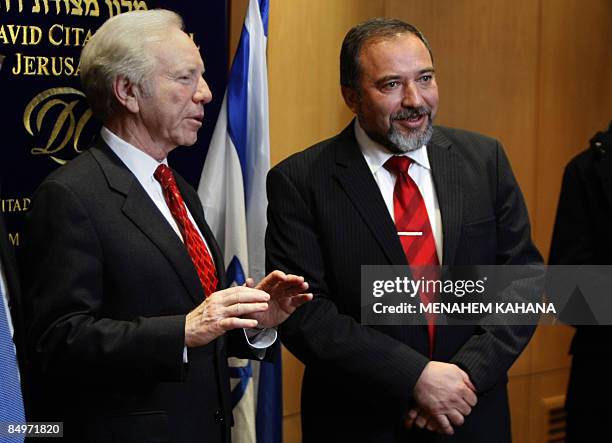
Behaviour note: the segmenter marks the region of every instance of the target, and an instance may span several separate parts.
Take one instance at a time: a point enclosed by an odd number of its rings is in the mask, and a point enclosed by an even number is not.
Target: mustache
[[[418,107],[410,107],[399,111],[391,115],[391,120],[404,120],[412,118],[418,118],[425,115],[430,117],[431,111],[427,108],[423,106]]]

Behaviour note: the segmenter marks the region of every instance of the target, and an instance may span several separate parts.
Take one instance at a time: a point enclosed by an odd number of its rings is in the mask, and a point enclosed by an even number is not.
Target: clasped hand
[[[405,424],[408,429],[415,426],[451,436],[454,432],[453,426],[463,425],[465,416],[470,414],[472,409],[477,403],[476,389],[465,372],[456,365],[442,362],[431,361],[425,367],[414,388],[414,396],[417,407],[409,411]]]
[[[253,280],[249,278],[244,286],[238,286],[218,291],[208,296],[204,302],[187,314],[185,326],[185,344],[189,347],[204,346],[231,329],[244,328],[267,328],[274,327],[286,320],[295,310],[300,305],[312,299],[312,293],[304,293],[309,288],[303,277],[284,273],[278,270],[272,272],[265,277],[255,287]]]

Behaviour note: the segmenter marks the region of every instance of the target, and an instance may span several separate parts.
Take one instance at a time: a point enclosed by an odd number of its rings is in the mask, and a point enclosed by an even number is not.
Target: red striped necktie
[[[384,164],[385,168],[396,175],[396,180],[393,199],[395,223],[400,241],[406,257],[407,262],[411,269],[413,279],[417,280],[423,278],[427,281],[438,278],[439,273],[436,267],[439,265],[435,241],[424,201],[422,196],[415,182],[408,174],[408,169],[413,160],[405,156],[393,156]],[[435,340],[435,314],[426,314],[428,329],[430,356],[432,356]],[[422,302],[427,305],[435,300],[435,293],[421,290],[420,296]]]
[[[186,247],[197,272],[206,296],[212,294],[217,288],[218,280],[214,264],[210,254],[203,240],[197,230],[189,219],[185,204],[177,186],[172,170],[162,163],[157,168],[154,174],[155,179],[161,184],[165,200],[169,208],[171,213],[177,224],[183,238]]]

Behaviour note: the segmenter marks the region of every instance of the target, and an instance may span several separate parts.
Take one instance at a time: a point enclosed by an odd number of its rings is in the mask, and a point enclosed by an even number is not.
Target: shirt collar
[[[372,173],[375,174],[393,154],[380,144],[370,138],[360,124],[357,117],[354,124],[354,131],[356,139],[361,150]],[[401,155],[411,158],[417,164],[429,170],[432,170],[429,161],[426,146],[424,145],[415,150]]]
[[[167,165],[167,158],[159,162],[155,159],[133,145],[122,139],[107,128],[103,126],[100,133],[102,138],[112,150],[136,177],[140,183],[144,183],[153,179],[153,175],[158,166],[161,164]]]

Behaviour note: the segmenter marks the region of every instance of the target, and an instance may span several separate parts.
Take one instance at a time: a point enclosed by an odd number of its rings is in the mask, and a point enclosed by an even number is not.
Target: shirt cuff
[[[276,342],[278,333],[276,329],[272,328],[258,329],[245,328],[243,329],[247,343],[251,347],[253,352],[257,358],[262,359],[265,357],[266,349]]]

